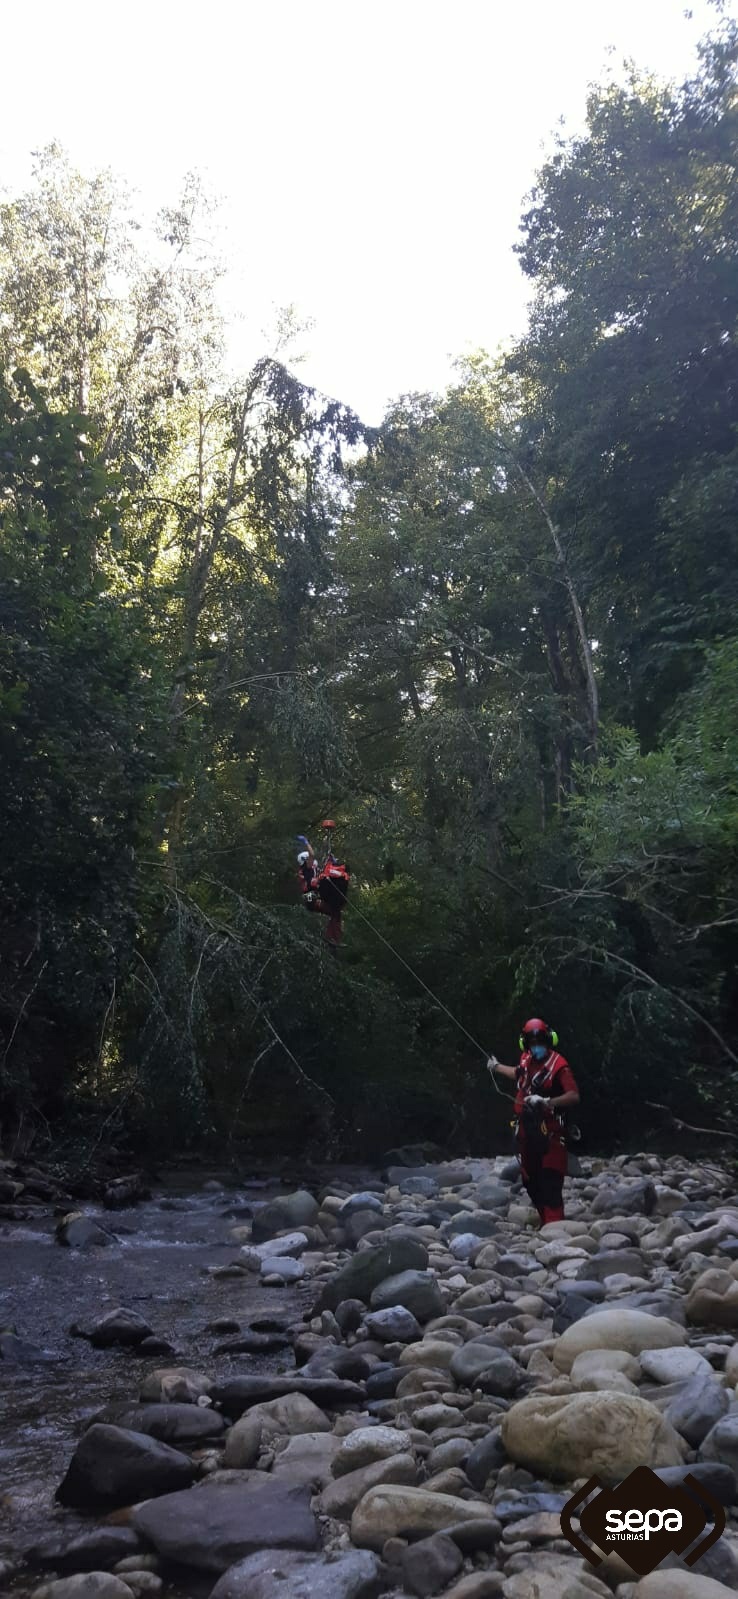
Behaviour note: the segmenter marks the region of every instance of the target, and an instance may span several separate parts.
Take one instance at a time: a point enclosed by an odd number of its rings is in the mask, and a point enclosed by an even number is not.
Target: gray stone
[[[662,1481],[668,1485],[682,1485],[689,1492],[689,1484],[684,1480],[688,1475],[692,1475],[723,1505],[734,1505],[738,1491],[738,1483],[734,1473],[728,1465],[716,1462],[698,1461],[691,1464],[677,1467],[659,1468],[656,1473]]]
[[[147,1435],[108,1425],[94,1424],[82,1437],[76,1448],[66,1474],[56,1493],[57,1501],[65,1506],[82,1509],[118,1507],[154,1494],[167,1494],[173,1489],[188,1486],[195,1479],[195,1468],[188,1456]]]
[[[323,1489],[319,1502],[320,1514],[340,1520],[348,1520],[359,1502],[370,1489],[387,1484],[403,1484],[414,1485],[417,1480],[417,1469],[414,1457],[410,1450],[386,1459],[381,1459],[338,1477]]]
[[[434,1595],[442,1591],[459,1572],[463,1564],[463,1556],[454,1542],[441,1532],[422,1539],[404,1551],[400,1560],[404,1585],[413,1594],[421,1596]]]
[[[133,1599],[133,1590],[125,1581],[123,1577],[101,1571],[69,1576],[56,1580],[49,1581],[33,1591],[32,1599]]]
[[[358,1383],[330,1377],[311,1377],[299,1372],[288,1376],[253,1376],[230,1378],[214,1386],[213,1396],[227,1416],[236,1418],[252,1407],[292,1393],[302,1393],[320,1408],[335,1410],[364,1407],[364,1391]]]
[[[443,1228],[444,1235],[452,1239],[456,1234],[470,1232],[475,1234],[478,1238],[491,1238],[499,1231],[501,1219],[499,1214],[494,1211],[473,1210],[459,1212],[450,1218]]]
[[[716,1423],[704,1439],[700,1447],[699,1454],[701,1460],[718,1462],[728,1466],[738,1476],[738,1411],[723,1417]]]
[[[203,1407],[191,1404],[136,1404],[112,1403],[96,1414],[89,1425],[105,1424],[148,1435],[172,1446],[194,1447],[221,1437],[226,1425],[223,1417],[210,1406]]]
[[[190,1492],[175,1493],[136,1507],[133,1513],[133,1525],[166,1561],[220,1573],[257,1550],[291,1549],[314,1550],[318,1543],[318,1527],[310,1506],[310,1489],[271,1481],[266,1477],[263,1486],[213,1485],[207,1483]]]
[[[316,1225],[319,1209],[318,1203],[310,1193],[305,1190],[298,1190],[290,1194],[277,1197],[256,1211],[252,1224],[252,1236],[254,1243],[260,1243],[272,1238],[282,1231]]]
[[[399,1305],[410,1311],[422,1323],[443,1314],[445,1305],[435,1273],[420,1269],[405,1269],[381,1281],[371,1294],[371,1310],[382,1310]]]
[[[60,1220],[56,1228],[56,1238],[58,1243],[83,1252],[95,1247],[106,1247],[118,1242],[115,1235],[92,1218],[80,1212],[71,1212]]]
[[[450,1372],[460,1386],[470,1388],[481,1387],[484,1392],[507,1397],[514,1393],[523,1379],[524,1373],[512,1356],[504,1350],[482,1342],[472,1341],[457,1349],[451,1359]]]
[[[354,1247],[366,1236],[370,1233],[377,1230],[378,1220],[376,1210],[358,1210],[351,1213],[345,1220],[342,1214],[341,1221],[344,1239],[350,1247]]]
[[[503,1444],[499,1429],[495,1429],[473,1446],[464,1467],[465,1473],[474,1488],[481,1491],[485,1486],[490,1474],[500,1469],[509,1459]]]
[[[359,1427],[352,1431],[343,1441],[333,1464],[333,1474],[337,1477],[354,1471],[381,1459],[386,1459],[410,1450],[412,1446],[408,1433],[386,1426],[379,1425],[372,1427]]]
[[[654,1184],[650,1179],[642,1179],[602,1189],[595,1199],[592,1208],[593,1215],[603,1217],[641,1215],[650,1216],[656,1208],[657,1194]]]
[[[367,1314],[364,1320],[364,1324],[370,1337],[377,1338],[383,1343],[388,1342],[411,1343],[422,1338],[422,1331],[418,1321],[411,1311],[401,1305],[394,1305]]]
[[[123,1526],[101,1526],[80,1532],[61,1527],[24,1549],[24,1559],[28,1565],[52,1568],[60,1573],[111,1570],[121,1560],[142,1550],[142,1543],[133,1529]]]
[[[117,1346],[129,1347],[137,1345],[153,1333],[150,1325],[136,1312],[121,1307],[117,1307],[86,1327],[76,1324],[70,1329],[72,1335],[87,1339],[94,1347],[103,1348]]]
[[[352,1215],[357,1212],[375,1212],[375,1226],[376,1224],[376,1214],[382,1216],[384,1205],[382,1197],[376,1193],[369,1191],[362,1191],[353,1194],[346,1199],[342,1205],[339,1214],[342,1225]]]
[[[280,1599],[375,1599],[387,1584],[378,1556],[364,1549],[322,1555],[304,1555],[287,1552],[265,1551],[250,1556],[234,1565],[220,1578],[209,1599],[275,1599],[278,1594]]]
[[[726,1390],[713,1375],[709,1376],[698,1373],[684,1385],[679,1394],[674,1397],[665,1412],[665,1418],[694,1449],[699,1446],[713,1427],[728,1410],[729,1398]]]
[[[325,1309],[335,1309],[343,1300],[358,1299],[368,1304],[375,1289],[387,1279],[410,1270],[424,1271],[428,1262],[428,1249],[417,1240],[406,1237],[392,1239],[390,1243],[359,1251],[325,1284],[315,1307],[314,1315]],[[390,1298],[377,1308],[402,1301]]]
[[[439,1184],[436,1178],[420,1175],[402,1177],[397,1185],[403,1195],[417,1195],[427,1198],[433,1198],[438,1193]]]
[[[580,1269],[582,1279],[603,1281],[605,1278],[620,1274],[633,1278],[642,1278],[644,1274],[644,1260],[640,1250],[632,1248],[599,1251],[596,1255],[587,1256]]]
[[[643,1350],[639,1357],[643,1376],[664,1384],[675,1382],[686,1381],[697,1375],[708,1377],[712,1375],[712,1368],[707,1360],[696,1350],[689,1348],[676,1347],[672,1348]]]
[[[510,1189],[502,1183],[491,1182],[482,1184],[477,1188],[476,1195],[477,1204],[481,1210],[486,1211],[506,1208],[510,1201]]]

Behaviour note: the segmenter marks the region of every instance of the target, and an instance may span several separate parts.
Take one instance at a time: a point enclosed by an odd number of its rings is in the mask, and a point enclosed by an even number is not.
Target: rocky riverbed
[[[4,1388],[1,1591],[41,1599],[397,1599],[440,1593],[454,1599],[715,1599],[738,1590],[738,1194],[734,1178],[717,1166],[646,1156],[582,1164],[582,1175],[567,1184],[567,1220],[537,1230],[512,1162],[503,1160],[387,1170],[374,1178],[336,1170],[315,1186],[273,1196],[245,1189],[156,1198],[136,1210],[6,1224],[0,1327]],[[675,1555],[640,1582],[616,1555],[594,1569],[561,1537],[560,1510],[592,1474],[613,1485],[645,1463],[672,1485],[691,1473],[727,1508],[726,1532],[692,1570]]]

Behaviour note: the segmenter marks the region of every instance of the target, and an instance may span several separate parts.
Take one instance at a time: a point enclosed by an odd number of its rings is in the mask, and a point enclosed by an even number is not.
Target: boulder
[[[188,1456],[148,1435],[105,1424],[95,1424],[84,1433],[74,1452],[66,1474],[56,1493],[56,1499],[62,1505],[79,1509],[112,1508],[191,1485],[197,1472]]]
[[[72,1212],[63,1217],[57,1224],[55,1234],[58,1243],[80,1251],[86,1251],[92,1248],[110,1246],[118,1241],[115,1235],[92,1218],[81,1212]]]
[[[686,1347],[680,1348],[649,1349],[643,1351],[640,1358],[640,1364],[643,1375],[655,1382],[666,1384],[688,1380],[697,1375],[708,1376],[712,1375],[713,1369],[710,1364],[698,1350]]]
[[[313,1196],[305,1190],[298,1190],[290,1194],[279,1196],[258,1209],[254,1216],[252,1224],[252,1239],[255,1244],[274,1238],[278,1233],[316,1224],[319,1211],[319,1205]]]
[[[401,1558],[401,1568],[404,1588],[412,1594],[423,1596],[435,1595],[448,1587],[449,1582],[459,1573],[463,1564],[463,1555],[452,1539],[442,1533],[436,1533],[419,1541],[403,1551]]]
[[[445,1529],[454,1524],[477,1521],[490,1521],[491,1507],[484,1501],[468,1500],[422,1488],[400,1485],[388,1485],[371,1489],[359,1502],[353,1514],[351,1524],[351,1540],[357,1546],[381,1550],[388,1538],[395,1537],[412,1539]]]
[[[718,1462],[730,1467],[738,1477],[738,1411],[722,1417],[710,1430],[701,1444],[699,1452],[701,1460]]]
[[[453,1353],[450,1364],[450,1372],[459,1386],[469,1388],[480,1387],[484,1393],[506,1397],[515,1392],[524,1378],[524,1372],[511,1355],[504,1350],[482,1342],[470,1341],[459,1348]]]
[[[371,1306],[373,1311],[401,1306],[411,1313],[421,1324],[443,1314],[445,1302],[436,1277],[432,1271],[417,1269],[407,1269],[389,1277],[378,1284],[371,1294]]]
[[[171,1494],[136,1507],[133,1513],[133,1525],[163,1559],[173,1563],[219,1573],[258,1550],[314,1550],[318,1543],[317,1523],[311,1510],[309,1489],[271,1481],[266,1476],[263,1485],[205,1484],[192,1491]]]
[[[652,1179],[640,1179],[604,1188],[596,1195],[592,1208],[592,1215],[602,1217],[641,1215],[650,1216],[657,1207],[657,1191]]]
[[[88,1572],[50,1581],[33,1590],[31,1599],[135,1599],[134,1591],[125,1581],[123,1577],[106,1572]]]
[[[271,1471],[272,1480],[284,1480],[309,1485],[316,1492],[332,1481],[332,1465],[342,1440],[329,1432],[307,1433],[289,1437],[284,1447],[279,1447]]]
[[[663,1317],[653,1316],[639,1310],[595,1307],[594,1313],[586,1315],[564,1331],[553,1350],[553,1361],[559,1371],[569,1372],[577,1356],[585,1350],[598,1349],[615,1349],[639,1356],[644,1349],[677,1347],[686,1343],[686,1334],[671,1321]]]
[[[640,1397],[606,1391],[590,1393],[533,1395],[518,1402],[500,1419],[501,1438],[508,1454],[516,1463],[551,1480],[569,1481],[597,1474],[607,1483],[619,1482],[645,1460],[652,1467],[681,1465],[685,1449],[676,1433],[663,1418],[658,1410]]]
[[[305,1555],[288,1552],[266,1551],[252,1555],[232,1566],[217,1582],[209,1599],[277,1599],[331,1599],[375,1599],[387,1585],[378,1556],[366,1550],[350,1550],[321,1555]]]
[[[212,1379],[204,1373],[182,1366],[155,1369],[147,1375],[141,1386],[139,1397],[143,1403],[181,1403],[196,1404],[202,1397],[209,1397],[213,1387]]]
[[[428,1262],[428,1249],[415,1238],[399,1237],[386,1244],[360,1250],[326,1282],[315,1307],[315,1315],[326,1309],[335,1310],[343,1300],[357,1299],[368,1305],[375,1289],[389,1278],[406,1271],[424,1271]],[[391,1298],[372,1308],[384,1308],[388,1305],[405,1301]]]
[[[44,1536],[40,1541],[24,1548],[24,1561],[30,1566],[49,1567],[60,1573],[109,1570],[127,1557],[143,1550],[137,1535],[127,1526],[102,1526],[80,1531],[64,1527]]]
[[[281,1436],[295,1436],[306,1433],[330,1433],[331,1423],[321,1409],[310,1399],[298,1391],[255,1406],[249,1411],[249,1421],[260,1424],[263,1441]]]
[[[227,1469],[248,1469],[255,1465],[260,1451],[263,1426],[261,1418],[252,1411],[245,1414],[230,1428],[226,1439],[222,1464]]]
[[[72,1334],[88,1340],[96,1348],[106,1348],[118,1345],[124,1347],[135,1347],[152,1334],[152,1329],[145,1319],[136,1312],[122,1307],[117,1307],[86,1327],[75,1323],[71,1330]]]
[[[252,1376],[229,1378],[213,1387],[213,1398],[221,1407],[227,1416],[236,1418],[252,1407],[294,1393],[302,1393],[320,1407],[332,1410],[364,1408],[364,1392],[360,1384],[335,1377],[311,1377],[299,1372],[285,1376]]]

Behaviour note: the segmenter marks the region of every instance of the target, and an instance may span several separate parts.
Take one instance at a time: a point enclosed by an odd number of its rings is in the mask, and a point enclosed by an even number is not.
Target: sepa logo
[[[725,1510],[700,1481],[689,1473],[680,1485],[666,1485],[649,1467],[636,1468],[616,1489],[605,1489],[597,1477],[593,1477],[565,1506],[561,1514],[562,1531],[575,1548],[595,1569],[606,1555],[616,1551],[639,1577],[649,1574],[670,1554],[678,1554],[690,1567],[718,1540],[726,1526]],[[581,1536],[573,1530],[571,1520],[578,1511]],[[705,1536],[705,1530],[711,1520],[714,1526]]]

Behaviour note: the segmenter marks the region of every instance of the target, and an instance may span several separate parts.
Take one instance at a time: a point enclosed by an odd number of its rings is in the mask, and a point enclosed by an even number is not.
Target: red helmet
[[[532,1018],[525,1023],[522,1028],[522,1033],[524,1037],[529,1035],[540,1034],[547,1035],[551,1032],[548,1024],[540,1018]]]
[[[321,830],[331,830],[335,829],[336,825],[335,821],[328,819],[321,821]]]

